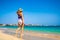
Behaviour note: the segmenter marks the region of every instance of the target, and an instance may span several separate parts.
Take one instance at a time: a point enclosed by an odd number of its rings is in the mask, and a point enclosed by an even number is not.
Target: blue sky
[[[16,11],[17,13],[18,8],[23,8],[24,20],[25,24],[37,24],[50,25],[60,25],[60,0],[0,0],[0,24],[17,24],[18,19],[17,16]]]

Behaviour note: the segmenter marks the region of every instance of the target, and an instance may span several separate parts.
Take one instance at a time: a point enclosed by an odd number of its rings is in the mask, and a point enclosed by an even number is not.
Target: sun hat
[[[17,9],[20,11],[23,11],[23,9],[21,8]]]

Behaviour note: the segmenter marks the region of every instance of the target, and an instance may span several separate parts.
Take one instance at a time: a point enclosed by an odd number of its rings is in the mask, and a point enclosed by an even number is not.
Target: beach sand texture
[[[14,36],[15,32],[14,30],[6,29],[0,29],[0,40],[22,40],[22,39],[25,40],[60,40],[60,35],[54,35],[41,33],[37,33],[25,31],[24,34],[23,38],[21,39],[20,37],[20,33],[18,33],[18,37],[16,37]]]

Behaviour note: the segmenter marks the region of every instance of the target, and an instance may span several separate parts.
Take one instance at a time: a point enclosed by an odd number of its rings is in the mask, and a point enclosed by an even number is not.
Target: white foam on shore
[[[9,29],[7,28],[0,28],[1,29]]]

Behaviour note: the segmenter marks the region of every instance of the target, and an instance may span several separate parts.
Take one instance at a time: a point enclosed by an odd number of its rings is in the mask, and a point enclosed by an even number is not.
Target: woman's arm
[[[22,22],[24,25],[24,18],[22,13]]]

